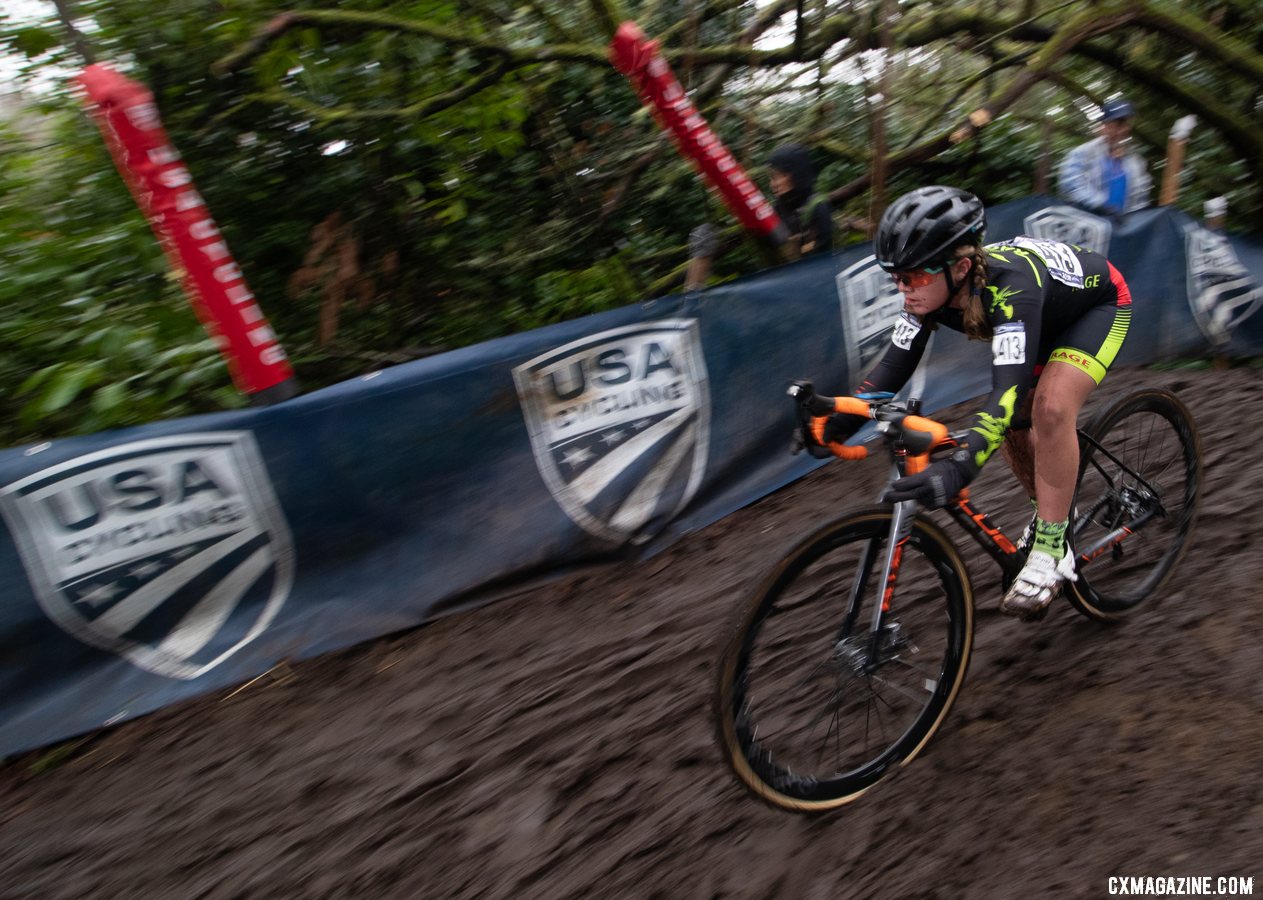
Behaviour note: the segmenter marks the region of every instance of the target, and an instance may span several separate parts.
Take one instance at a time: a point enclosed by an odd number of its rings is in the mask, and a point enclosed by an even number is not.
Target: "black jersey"
[[[1097,307],[1120,305],[1120,279],[1103,255],[1075,246],[1020,235],[1012,241],[985,246],[988,283],[980,296],[992,333],[992,391],[970,425],[963,447],[969,453],[954,456],[975,475],[1000,444],[1018,409],[1034,382],[1037,368],[1042,367],[1067,331]],[[897,320],[889,347],[860,389],[897,392],[906,383],[920,361],[935,324],[964,331],[962,311],[946,305],[923,319],[906,312]]]

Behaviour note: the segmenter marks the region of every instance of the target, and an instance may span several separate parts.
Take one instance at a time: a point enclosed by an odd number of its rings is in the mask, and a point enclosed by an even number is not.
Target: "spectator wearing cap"
[[[1130,151],[1131,121],[1134,115],[1133,107],[1126,99],[1109,100],[1102,108],[1103,114],[1099,137],[1073,148],[1066,156],[1059,167],[1058,184],[1060,194],[1066,199],[1088,210],[1105,215],[1117,215],[1149,206],[1152,182],[1143,158]]]

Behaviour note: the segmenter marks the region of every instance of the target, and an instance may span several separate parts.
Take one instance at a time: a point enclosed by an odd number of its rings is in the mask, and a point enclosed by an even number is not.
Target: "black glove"
[[[881,499],[886,502],[897,502],[916,499],[927,509],[937,509],[948,505],[971,480],[970,474],[959,464],[949,459],[934,461],[924,472],[898,479],[889,486]]]
[[[824,430],[825,443],[843,443],[857,432],[869,419],[869,417],[847,413],[834,413],[828,417]]]
[[[824,459],[831,458],[835,455],[826,445],[832,443],[843,443],[860,429],[868,421],[868,417],[846,413],[836,413],[828,416],[823,429],[823,444],[817,441],[809,428],[804,427],[797,432],[792,449],[796,453],[805,448],[812,457]]]

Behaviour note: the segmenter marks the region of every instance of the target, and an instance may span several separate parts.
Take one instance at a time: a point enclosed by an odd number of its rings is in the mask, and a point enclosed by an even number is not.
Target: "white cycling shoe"
[[[1001,613],[1029,621],[1041,619],[1046,613],[1053,599],[1057,596],[1064,581],[1077,581],[1073,555],[1068,553],[1059,561],[1043,551],[1031,551],[1023,568],[1014,581],[1000,604]]]

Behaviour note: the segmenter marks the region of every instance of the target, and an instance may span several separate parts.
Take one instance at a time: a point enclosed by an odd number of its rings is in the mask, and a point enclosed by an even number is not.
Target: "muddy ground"
[[[349,897],[576,898],[1107,897],[1110,876],[1185,875],[1252,876],[1263,894],[1263,650],[1262,466],[1263,370],[1237,367],[1225,371],[1125,371],[1111,375],[1093,403],[1138,384],[1174,388],[1196,412],[1205,446],[1205,493],[1193,545],[1160,603],[1121,627],[1092,624],[1061,602],[1043,623],[1028,626],[999,616],[996,576],[971,547],[979,614],[974,659],[962,694],[944,728],[916,764],[838,813],[809,819],[764,807],[738,787],[713,746],[709,699],[713,667],[730,608],[760,572],[805,531],[871,491],[880,463],[837,463],[645,561],[578,575],[374,644],[275,671],[249,685],[129,723],[86,743],[61,763],[36,773],[47,753],[18,759],[0,771],[0,896],[48,898]],[[989,466],[973,495],[1009,529],[1020,530],[1024,500],[1014,498],[1003,465]]]

